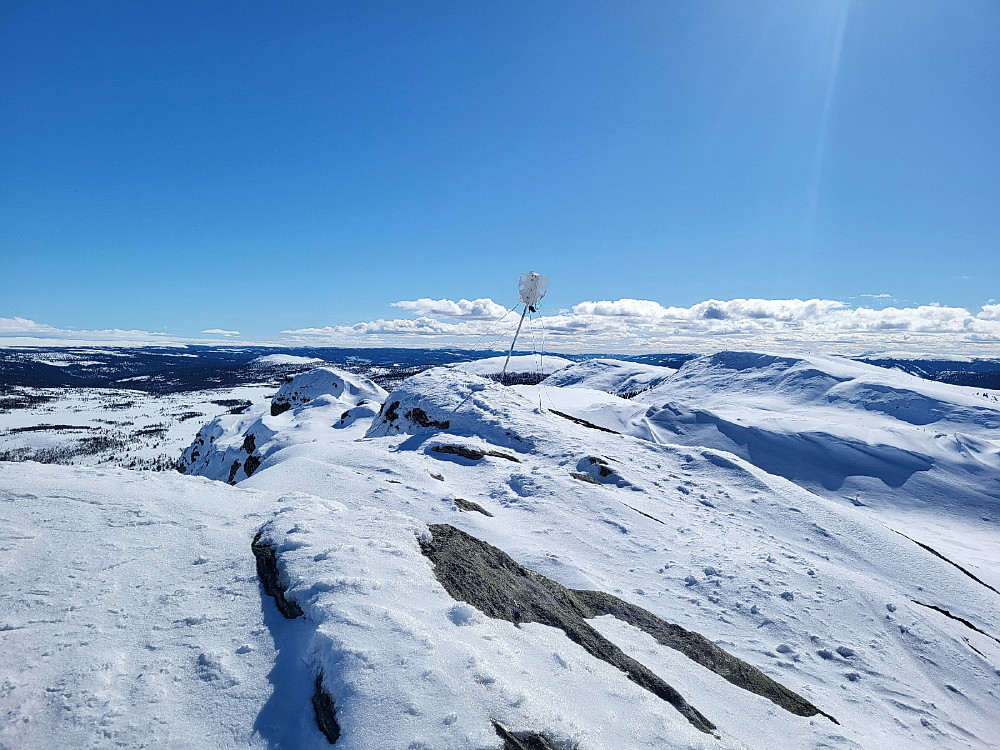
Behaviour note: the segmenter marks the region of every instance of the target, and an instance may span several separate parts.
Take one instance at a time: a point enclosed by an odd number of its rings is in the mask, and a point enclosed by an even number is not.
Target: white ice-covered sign
[[[533,310],[537,307],[538,302],[545,296],[549,279],[549,276],[543,276],[535,272],[528,272],[521,275],[519,286],[520,300]]]

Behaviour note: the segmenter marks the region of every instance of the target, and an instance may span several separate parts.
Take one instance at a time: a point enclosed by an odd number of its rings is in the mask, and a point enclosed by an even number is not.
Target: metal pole
[[[512,353],[524,319],[528,310],[528,306],[526,303],[522,314],[505,362],[501,375],[500,383],[503,384],[506,371]]]

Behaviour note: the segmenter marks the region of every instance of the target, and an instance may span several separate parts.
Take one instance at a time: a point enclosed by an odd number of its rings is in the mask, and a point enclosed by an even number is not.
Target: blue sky
[[[546,308],[570,310],[580,302],[629,298],[689,309],[706,300],[835,300],[852,307],[958,307],[975,317],[1000,294],[1000,4],[990,0],[668,2],[170,2],[7,2],[0,11],[0,316],[60,329],[134,328],[185,337],[211,329],[239,330],[247,339],[276,340],[286,331],[416,315],[390,306],[400,300],[491,299],[509,308],[520,272],[534,269],[552,276]]]

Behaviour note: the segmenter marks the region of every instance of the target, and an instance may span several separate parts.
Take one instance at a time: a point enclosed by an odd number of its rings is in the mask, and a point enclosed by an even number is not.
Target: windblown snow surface
[[[987,748],[1000,736],[999,410],[975,391],[838,359],[720,353],[671,370],[605,360],[566,365],[537,386],[506,387],[460,368],[428,369],[388,394],[364,379],[324,367],[297,376],[267,403],[209,422],[181,459],[188,476],[0,463],[0,541],[6,560],[0,592],[0,747],[304,747],[373,748]]]

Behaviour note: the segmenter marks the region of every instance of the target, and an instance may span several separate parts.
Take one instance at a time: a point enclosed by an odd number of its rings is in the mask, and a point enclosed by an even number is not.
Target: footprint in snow
[[[478,610],[468,604],[463,602],[450,607],[448,611],[448,616],[452,623],[458,626],[466,626],[475,624],[481,621],[482,618]]]
[[[231,687],[238,684],[238,680],[233,677],[224,666],[221,656],[215,653],[201,652],[197,659],[195,669],[200,679],[207,682],[219,682],[226,687]]]

